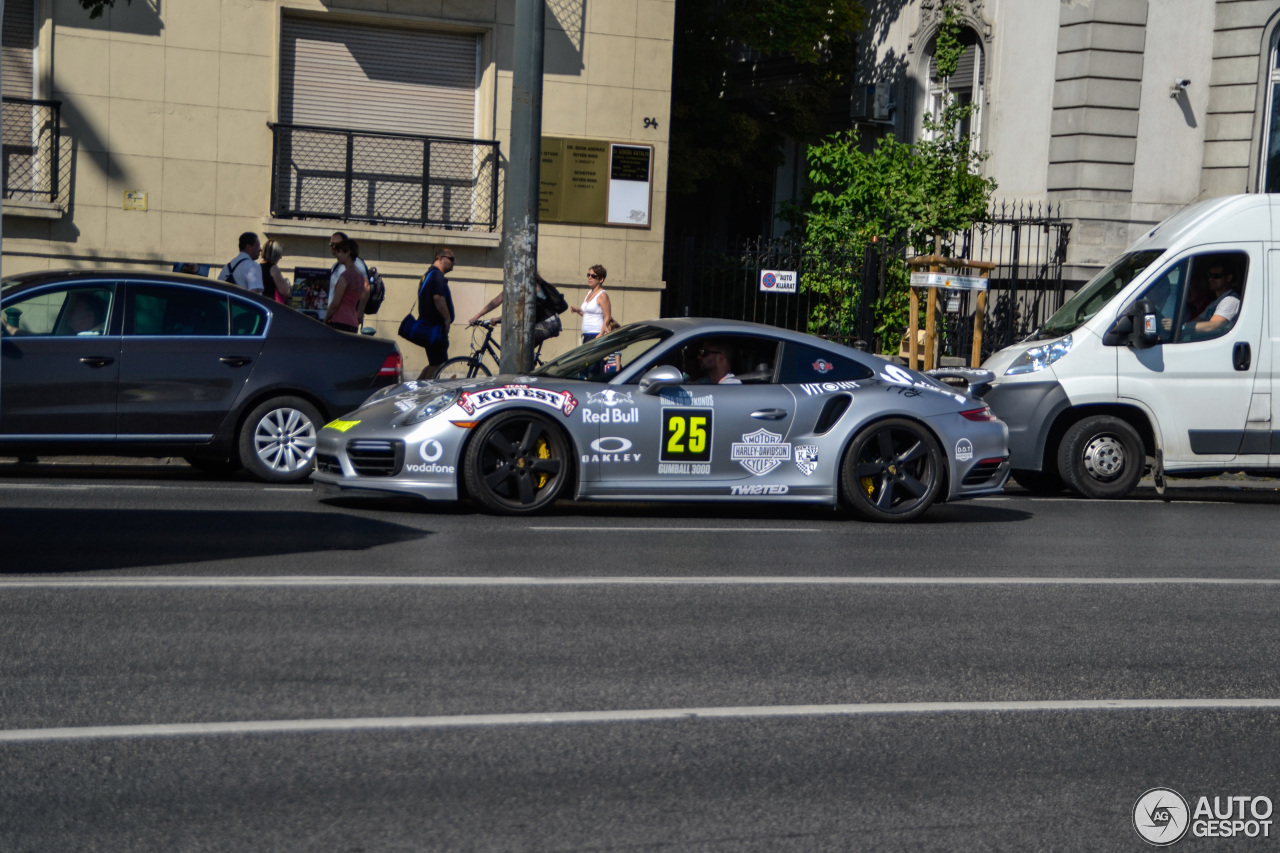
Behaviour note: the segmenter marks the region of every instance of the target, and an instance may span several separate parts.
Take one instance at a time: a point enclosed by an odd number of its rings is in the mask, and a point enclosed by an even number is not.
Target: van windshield
[[[1071,333],[1093,317],[1110,301],[1162,254],[1164,250],[1147,250],[1121,256],[1066,302],[1061,309],[1054,313],[1030,339],[1039,340],[1059,337]]]

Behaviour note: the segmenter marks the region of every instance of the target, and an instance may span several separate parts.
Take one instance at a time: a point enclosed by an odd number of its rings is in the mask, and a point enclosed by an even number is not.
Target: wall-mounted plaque
[[[653,150],[651,146],[614,143],[598,140],[542,137],[539,201],[539,220],[543,222],[640,227],[649,228]]]

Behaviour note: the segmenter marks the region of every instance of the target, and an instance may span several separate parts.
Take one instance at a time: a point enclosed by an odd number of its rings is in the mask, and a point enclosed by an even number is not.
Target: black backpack
[[[374,267],[367,267],[369,288],[369,293],[364,309],[366,314],[376,314],[385,300],[386,293],[383,278]]]
[[[549,304],[554,312],[558,315],[564,313],[569,307],[567,302],[561,293],[552,285],[544,279],[540,281]]]

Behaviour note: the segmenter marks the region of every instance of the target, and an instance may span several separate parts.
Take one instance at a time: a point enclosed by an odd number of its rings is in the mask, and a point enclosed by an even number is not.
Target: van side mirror
[[[1137,348],[1145,348],[1153,346],[1160,342],[1160,319],[1155,305],[1151,300],[1141,299],[1134,303],[1131,309],[1133,317],[1133,330],[1131,334],[1131,344]]]
[[[1121,314],[1103,336],[1103,345],[1108,346],[1125,346],[1129,344],[1133,330],[1133,318],[1130,309],[1126,309],[1125,313]]]

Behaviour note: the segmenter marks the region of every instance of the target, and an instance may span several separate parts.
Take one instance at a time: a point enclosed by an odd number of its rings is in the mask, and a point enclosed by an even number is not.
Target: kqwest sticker
[[[469,415],[480,409],[503,402],[516,401],[536,403],[560,411],[567,417],[577,408],[578,402],[569,391],[558,392],[522,385],[507,385],[501,387],[475,392],[463,392],[458,402],[459,406]]]
[[[743,442],[736,442],[731,445],[731,459],[738,462],[749,472],[757,476],[765,475],[786,461],[791,459],[791,444],[781,442],[782,435],[762,428],[753,433],[743,434]]]

